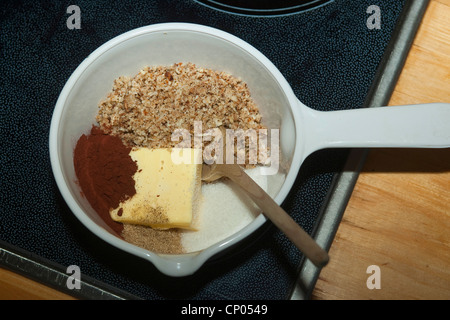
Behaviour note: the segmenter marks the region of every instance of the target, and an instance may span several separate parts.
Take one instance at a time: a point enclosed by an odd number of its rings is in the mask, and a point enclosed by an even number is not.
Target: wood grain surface
[[[330,250],[330,262],[322,271],[312,295],[314,300],[352,299],[450,299],[450,149],[428,150],[404,149],[375,149],[370,152],[363,170],[359,177]],[[437,102],[450,102],[450,18],[450,0],[432,0],[427,11],[389,105],[395,105]],[[0,299],[74,299],[69,296],[0,267]],[[370,275],[366,269],[371,265],[379,266],[381,289],[369,289],[366,284]]]
[[[330,262],[322,271],[312,295],[312,299],[374,299],[378,300],[421,299],[450,299],[450,149],[374,149],[369,152],[369,156],[359,177],[330,250]],[[437,0],[430,3],[389,104],[396,105],[436,102],[450,102],[450,0]],[[374,273],[367,268],[378,265],[380,288],[369,289],[366,282]]]
[[[0,268],[0,300],[74,300],[75,298],[40,283],[36,282],[18,274],[6,269]]]

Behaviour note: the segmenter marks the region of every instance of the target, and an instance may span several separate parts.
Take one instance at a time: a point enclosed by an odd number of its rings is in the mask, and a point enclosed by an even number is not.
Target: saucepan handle
[[[378,147],[409,148],[445,148],[450,147],[450,103],[430,103],[424,104],[368,108],[337,111],[317,111],[307,107],[303,108],[302,119],[305,141],[304,147],[306,155],[323,148],[374,148]]]

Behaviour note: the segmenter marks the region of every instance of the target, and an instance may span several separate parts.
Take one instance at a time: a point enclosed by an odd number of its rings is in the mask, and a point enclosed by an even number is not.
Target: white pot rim
[[[60,94],[55,107],[50,127],[49,146],[52,169],[59,189],[68,206],[75,215],[89,230],[108,243],[118,248],[150,261],[163,273],[170,276],[186,276],[194,273],[210,258],[244,239],[263,225],[267,220],[262,214],[246,227],[232,236],[198,253],[178,255],[162,255],[156,254],[130,244],[116,237],[94,223],[82,210],[73,198],[66,183],[59,158],[57,136],[60,129],[60,121],[66,100],[74,84],[91,64],[103,54],[112,48],[132,38],[149,33],[178,31],[197,32],[220,38],[244,50],[261,62],[279,83],[288,98],[294,121],[296,133],[298,135],[301,114],[296,107],[299,103],[287,81],[273,63],[254,47],[237,37],[221,30],[197,24],[187,23],[162,23],[141,27],[124,33],[106,42],[89,55],[76,69],[69,78]],[[274,200],[279,204],[283,202],[291,189],[294,183],[301,165],[302,160],[301,147],[297,141],[295,148],[292,163],[283,185]]]

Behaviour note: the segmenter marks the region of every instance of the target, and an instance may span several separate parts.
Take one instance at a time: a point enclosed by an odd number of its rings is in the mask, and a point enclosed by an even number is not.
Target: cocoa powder
[[[124,145],[122,141],[119,137],[105,134],[99,127],[93,126],[89,135],[82,135],[79,139],[74,150],[74,166],[76,175],[82,192],[93,208],[105,222],[109,226],[119,235],[123,229],[123,225],[111,219],[109,212],[110,210],[118,207],[119,203],[133,196],[136,192],[133,176],[137,170],[137,165],[129,155],[131,148]]]

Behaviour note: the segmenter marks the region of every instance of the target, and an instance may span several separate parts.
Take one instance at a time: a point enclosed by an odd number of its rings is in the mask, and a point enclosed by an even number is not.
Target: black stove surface
[[[108,245],[89,232],[69,210],[59,192],[53,177],[49,159],[48,142],[50,122],[57,98],[69,76],[92,51],[115,36],[138,27],[161,22],[192,22],[219,28],[245,40],[265,54],[285,76],[300,101],[314,109],[327,111],[362,107],[406,1],[384,0],[286,1],[276,7],[271,6],[275,1],[262,1],[258,7],[251,6],[249,1],[155,1],[141,0],[105,1],[76,0],[81,13],[81,29],[69,29],[66,23],[71,14],[66,8],[75,3],[67,1],[25,1],[3,1],[0,7],[0,52],[1,56],[0,117],[1,162],[0,239],[4,246],[16,250],[31,259],[51,266],[64,273],[69,265],[79,266],[84,279],[120,296],[149,299],[287,299],[292,290],[303,256],[284,236],[268,222],[259,232],[223,255],[212,259],[195,275],[182,278],[170,278],[159,273],[151,264]],[[313,232],[335,176],[342,168],[347,156],[347,150],[324,150],[311,155],[303,165],[293,188],[282,207],[309,233]],[[380,29],[373,24],[374,11],[367,9],[373,5],[380,9]]]

